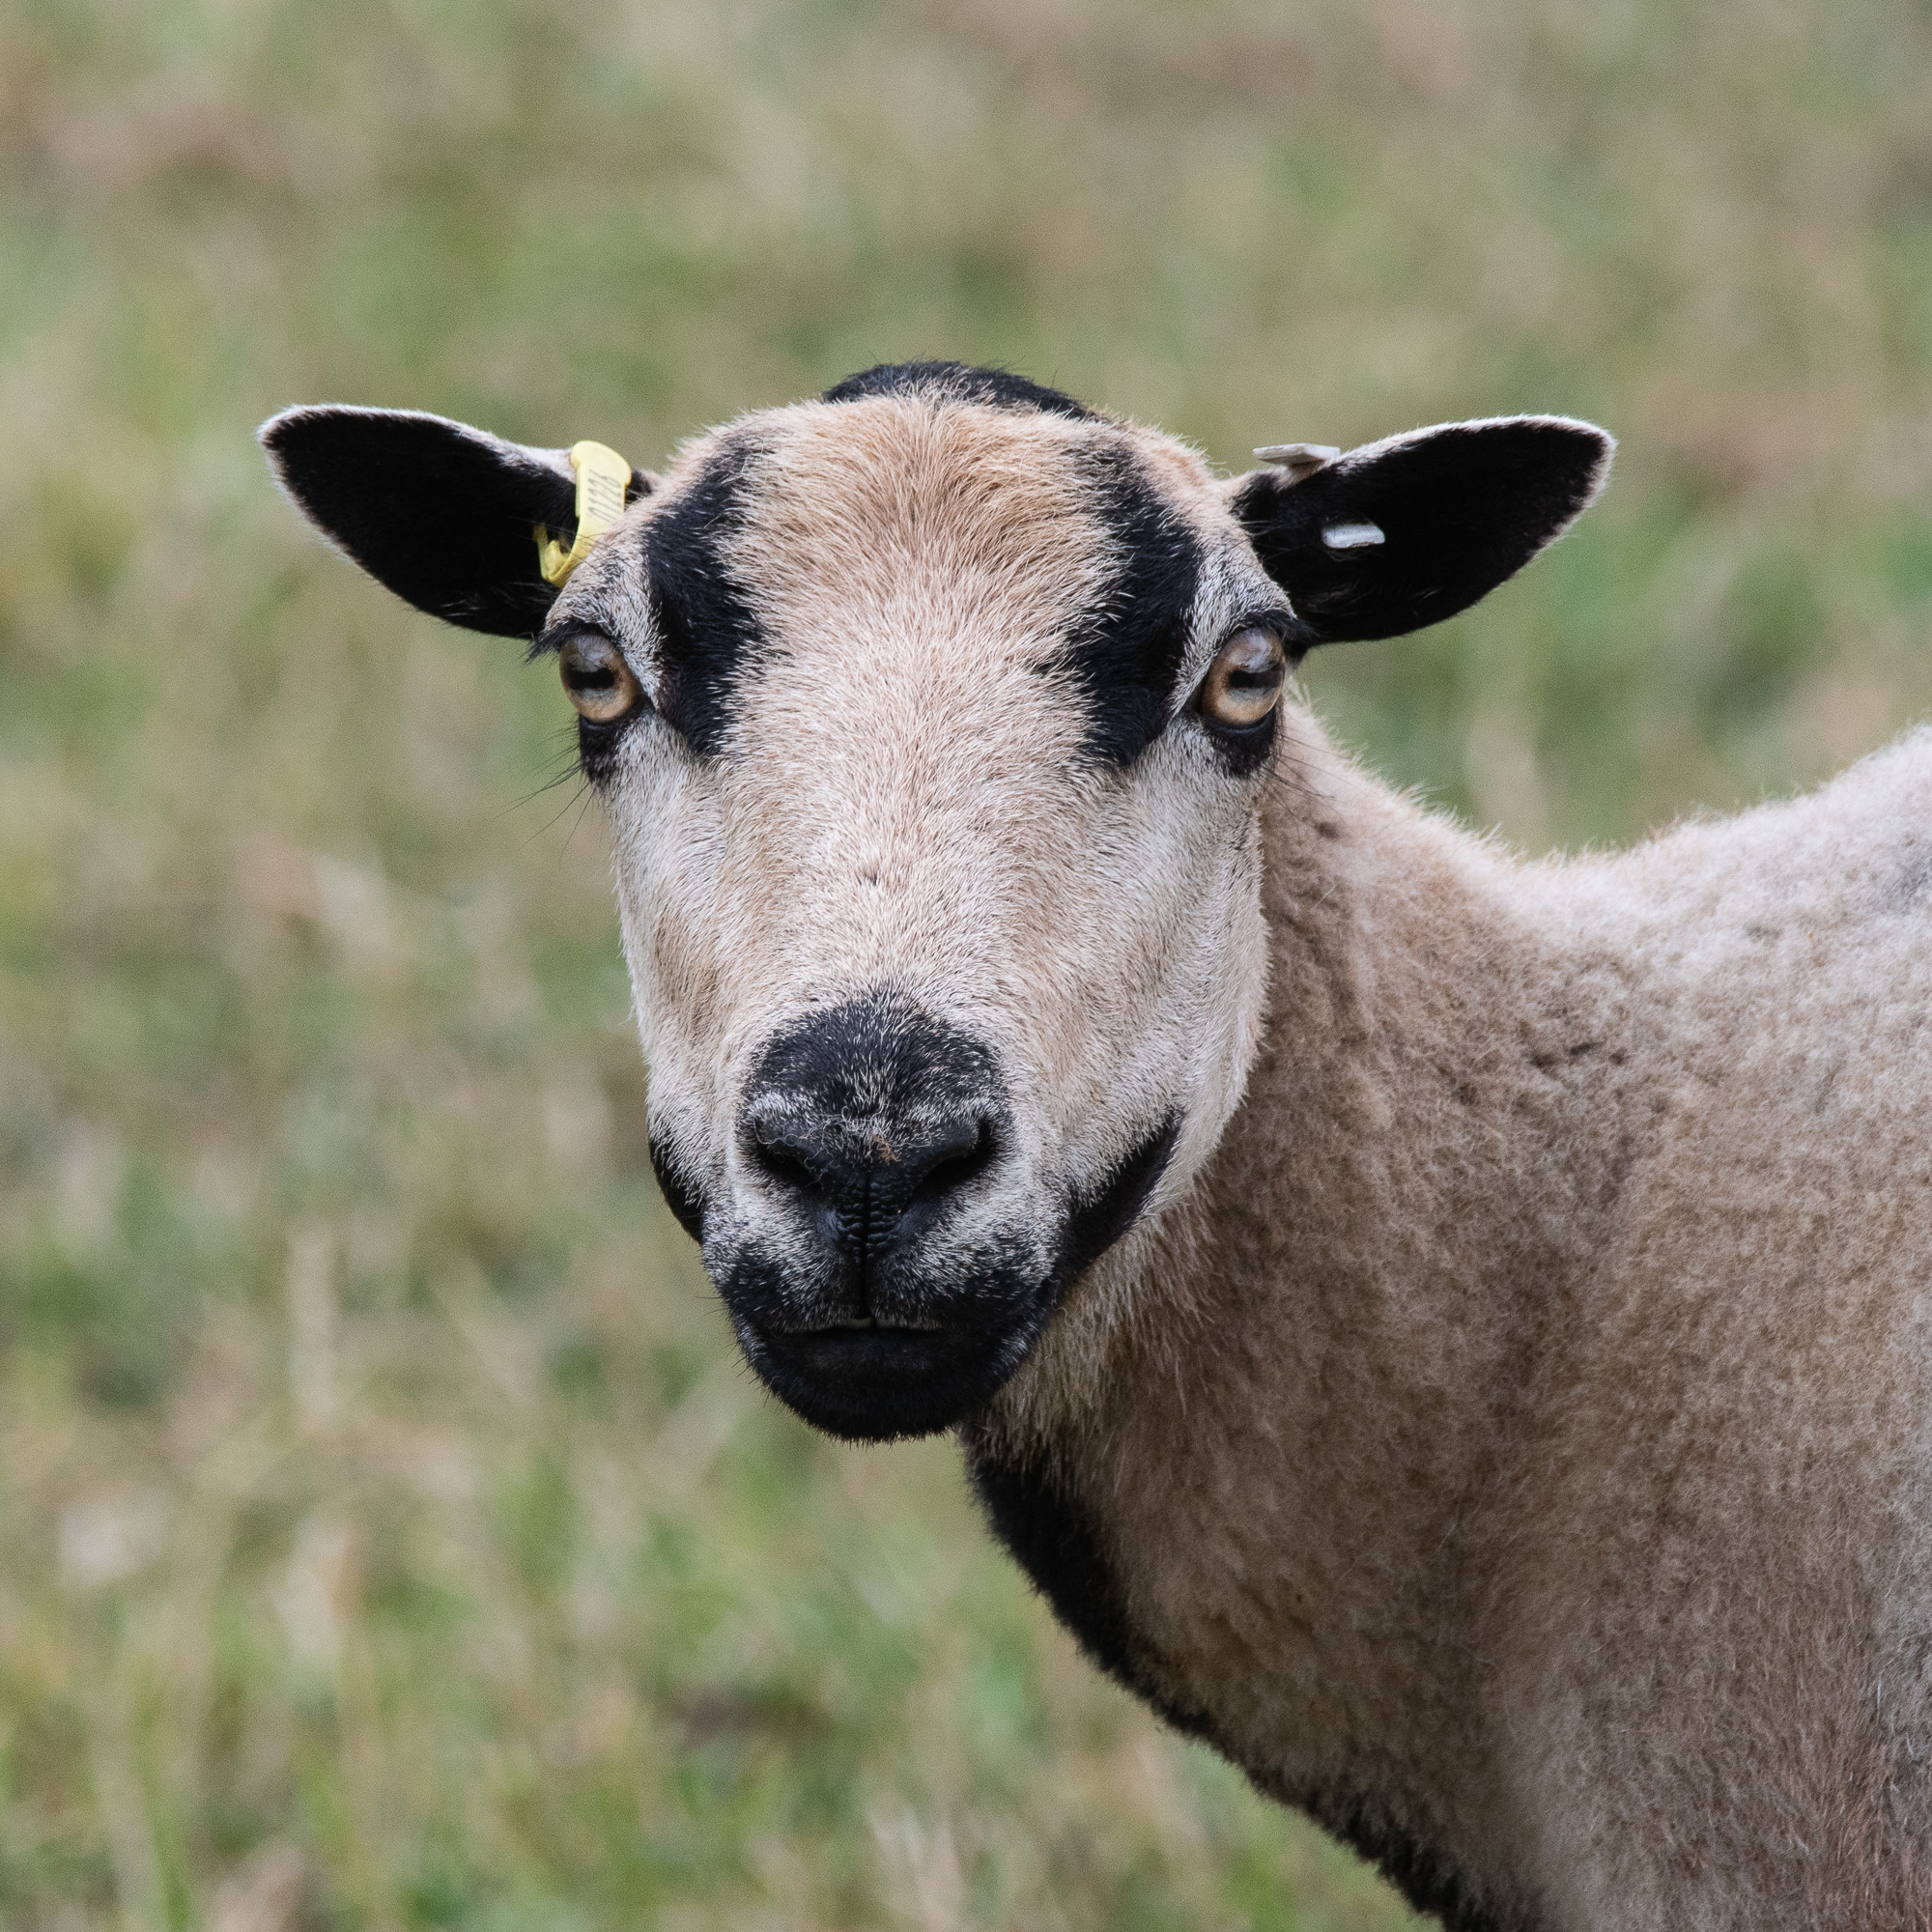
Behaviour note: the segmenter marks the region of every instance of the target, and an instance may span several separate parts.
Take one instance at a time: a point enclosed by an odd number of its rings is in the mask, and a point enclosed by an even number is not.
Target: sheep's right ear
[[[1263,566],[1287,594],[1299,623],[1298,645],[1401,636],[1456,615],[1513,575],[1565,529],[1596,497],[1607,476],[1614,441],[1595,425],[1559,416],[1520,416],[1471,421],[1419,430],[1347,451],[1297,443],[1257,450],[1270,466],[1233,479],[1227,496]]]
[[[307,518],[355,563],[415,608],[468,628],[498,635],[530,637],[540,628],[558,591],[542,577],[533,527],[540,524],[567,543],[576,526],[576,479],[565,451],[526,447],[451,420],[423,412],[322,405],[290,409],[265,423],[258,435],[283,489]],[[626,502],[650,491],[652,478],[634,470]]]

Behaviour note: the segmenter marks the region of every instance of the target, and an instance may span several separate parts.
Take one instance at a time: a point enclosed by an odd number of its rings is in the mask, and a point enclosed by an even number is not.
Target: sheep
[[[1414,1904],[1454,1928],[1932,1927],[1932,735],[1916,733],[1807,798],[1683,827],[1625,854],[1525,863],[1386,788],[1333,748],[1290,679],[1309,647],[1407,633],[1469,606],[1561,533],[1605,483],[1610,439],[1560,416],[1453,423],[1349,450],[1280,444],[1230,480],[1179,442],[1000,371],[892,364],[695,439],[661,478],[596,445],[536,451],[422,413],[313,407],[276,416],[262,437],[288,495],[351,557],[412,605],[556,658],[613,836],[616,896],[646,1061],[653,1160],[758,1377],[810,1423],[854,1440],[954,1431],[989,1524],[1098,1667],[1375,1861]]]

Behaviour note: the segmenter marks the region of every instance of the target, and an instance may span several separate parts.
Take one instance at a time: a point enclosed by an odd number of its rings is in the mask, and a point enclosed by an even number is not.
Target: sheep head
[[[1609,440],[1590,426],[1546,417],[1454,425],[1341,455],[1295,444],[1248,476],[1222,482],[1184,445],[1014,378],[947,363],[872,370],[813,402],[750,415],[687,444],[663,478],[615,469],[613,521],[558,588],[543,575],[532,526],[544,525],[553,576],[573,516],[573,469],[562,452],[526,449],[429,415],[329,408],[289,411],[263,437],[294,500],[360,564],[416,606],[473,628],[532,637],[532,655],[555,657],[579,713],[582,768],[611,815],[622,932],[650,1075],[649,1134],[666,1197],[697,1240],[752,1365],[805,1418],[850,1438],[919,1435],[968,1418],[1016,1368],[1086,1269],[1129,1229],[1184,1194],[1238,1103],[1263,1030],[1268,980],[1259,817],[1280,733],[1284,672],[1311,643],[1408,631],[1465,608],[1562,530],[1601,485]]]

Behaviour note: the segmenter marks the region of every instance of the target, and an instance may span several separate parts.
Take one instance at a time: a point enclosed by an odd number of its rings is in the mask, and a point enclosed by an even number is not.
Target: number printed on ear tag
[[[633,472],[630,465],[618,452],[593,440],[576,442],[567,455],[577,477],[575,540],[567,548],[541,524],[534,526],[541,575],[547,582],[561,587],[597,540],[620,517]]]

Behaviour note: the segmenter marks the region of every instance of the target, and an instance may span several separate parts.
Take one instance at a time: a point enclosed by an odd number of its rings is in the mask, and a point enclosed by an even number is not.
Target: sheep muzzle
[[[1169,1121],[1096,1188],[1073,1192],[1043,1175],[1021,1142],[998,1058],[980,1038],[891,990],[810,1011],[756,1052],[740,1094],[733,1162],[701,1207],[694,1206],[707,1259],[748,1359],[771,1389],[810,1422],[849,1438],[879,1439],[925,1434],[953,1425],[983,1404],[1024,1360],[1069,1283],[1137,1214],[1172,1150],[1177,1123]]]

